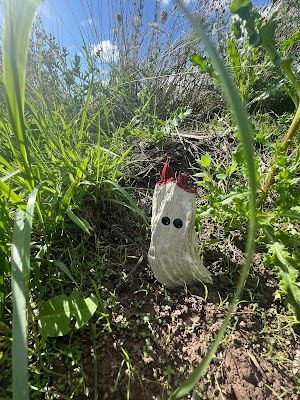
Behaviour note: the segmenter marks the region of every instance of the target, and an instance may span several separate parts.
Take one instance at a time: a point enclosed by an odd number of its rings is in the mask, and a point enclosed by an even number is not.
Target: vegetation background
[[[300,317],[299,254],[299,178],[300,151],[298,138],[300,85],[299,80],[300,9],[298,0],[252,3],[248,1],[191,2],[193,20],[189,21],[178,4],[165,9],[160,1],[153,1],[151,10],[144,1],[109,0],[109,15],[96,16],[92,1],[86,3],[84,17],[92,22],[98,17],[109,20],[110,52],[104,45],[107,36],[92,23],[81,29],[83,45],[78,54],[70,53],[44,28],[39,13],[30,27],[39,1],[4,0],[2,7],[0,98],[1,217],[0,222],[0,307],[1,353],[0,362],[1,398],[75,398],[147,399],[200,398],[240,399],[275,398],[296,399],[299,394],[299,321]],[[198,185],[198,206],[195,224],[204,261],[214,276],[214,286],[168,291],[155,281],[145,259],[150,239],[151,196],[167,156],[171,156],[174,168],[190,174],[190,182]],[[199,30],[191,28],[191,22],[203,27],[220,56],[216,58]],[[256,246],[250,277],[251,239]],[[236,89],[225,88],[232,80]],[[245,115],[244,123],[239,123],[239,115]]]

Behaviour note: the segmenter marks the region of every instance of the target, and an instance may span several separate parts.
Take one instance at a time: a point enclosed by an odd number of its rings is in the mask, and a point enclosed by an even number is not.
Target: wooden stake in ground
[[[169,165],[170,158],[168,158],[162,173],[162,179],[156,184],[153,199],[151,229],[152,231],[150,248],[148,254],[149,263],[157,280],[163,284],[168,288],[173,288],[182,286],[199,284],[200,282],[207,283],[212,283],[211,273],[204,267],[197,250],[197,244],[194,224],[196,211],[196,188],[190,188],[187,184],[187,176],[180,172],[176,179],[173,176],[173,170]]]

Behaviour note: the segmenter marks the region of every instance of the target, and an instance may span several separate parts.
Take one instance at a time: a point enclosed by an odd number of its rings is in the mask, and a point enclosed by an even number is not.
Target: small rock
[[[240,324],[239,324],[241,328],[245,328],[246,326],[246,325],[245,321],[240,321]]]
[[[300,349],[296,350],[292,366],[292,370],[294,375],[299,378],[300,378]]]

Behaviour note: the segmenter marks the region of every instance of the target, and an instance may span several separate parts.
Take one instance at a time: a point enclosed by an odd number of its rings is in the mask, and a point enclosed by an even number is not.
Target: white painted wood
[[[148,254],[148,260],[156,279],[168,288],[173,288],[188,285],[194,285],[199,283],[199,281],[206,283],[212,283],[212,278],[210,273],[204,266],[197,250],[197,239],[194,225],[196,210],[196,194],[188,192],[181,188],[174,182],[170,182],[162,184],[157,184],[154,191],[152,212],[151,229],[151,242]],[[182,221],[182,227],[177,229],[174,225],[174,220],[179,219]],[[165,217],[169,218],[171,224],[167,225],[163,224],[162,219]]]

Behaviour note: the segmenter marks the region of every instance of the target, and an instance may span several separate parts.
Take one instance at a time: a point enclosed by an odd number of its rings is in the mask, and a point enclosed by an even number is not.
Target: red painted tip
[[[176,182],[177,186],[181,188],[187,192],[194,193],[196,193],[196,187],[191,188],[191,187],[188,186],[187,181],[187,175],[182,173],[180,170],[178,177],[177,175]]]
[[[172,158],[168,157],[165,164],[162,172],[161,179],[157,184],[162,185],[170,183],[176,183],[176,185],[182,189],[187,192],[194,193],[196,193],[196,187],[190,188],[187,184],[187,175],[180,172],[179,173],[176,179],[174,176],[173,168],[169,166],[169,164],[171,159]]]
[[[166,181],[168,179],[173,178],[174,172],[173,173],[173,168],[169,166],[169,163],[171,159],[172,158],[168,157],[165,164],[162,172],[161,179],[162,181]]]

